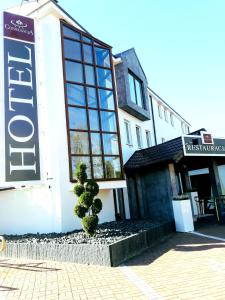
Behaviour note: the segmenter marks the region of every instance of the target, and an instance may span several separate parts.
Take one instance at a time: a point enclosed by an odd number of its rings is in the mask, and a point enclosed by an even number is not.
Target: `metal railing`
[[[0,252],[5,250],[6,246],[6,242],[3,236],[0,236]]]
[[[219,223],[221,223],[225,224],[225,195],[220,195],[219,197],[211,198],[205,198],[199,199],[197,195],[194,199],[197,205],[198,215],[199,216],[204,215],[211,212],[212,213],[215,215]]]

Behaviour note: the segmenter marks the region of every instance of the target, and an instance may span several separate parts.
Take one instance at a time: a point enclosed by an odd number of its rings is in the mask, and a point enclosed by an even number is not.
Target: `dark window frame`
[[[128,77],[130,74],[133,78],[133,80],[135,95],[135,103],[137,106],[143,108],[141,109],[146,109],[145,99],[144,94],[144,90],[143,81],[137,76],[129,69],[128,70]],[[140,93],[141,95],[141,99],[142,105],[141,107],[138,103],[137,90],[137,86],[135,82],[135,81],[139,82],[141,89]],[[129,91],[130,89],[130,81],[129,83]]]
[[[123,180],[124,176],[122,154],[121,142],[119,125],[118,110],[117,102],[116,100],[115,85],[114,68],[112,58],[112,52],[110,46],[100,41],[92,36],[85,33],[61,20],[61,34],[62,54],[62,58],[64,81],[65,104],[67,128],[68,150],[69,164],[70,182],[76,182],[72,172],[72,157],[89,157],[90,161],[91,169],[90,167],[91,178],[94,178],[93,162],[94,157],[102,157],[103,178],[95,178],[98,181],[110,181]],[[70,131],[88,132],[89,150],[89,154],[72,154],[71,152]],[[70,129],[69,122],[69,107],[86,108],[86,113],[88,126],[87,130],[75,129]],[[66,85],[68,83],[76,84],[83,86],[85,90],[85,94],[86,104],[82,106],[74,104],[75,105],[68,104]],[[84,82],[82,83],[70,81],[66,81],[66,74],[65,63],[67,60],[82,63],[83,68]],[[82,52],[82,60],[78,61],[73,59],[68,59],[64,57],[64,38],[68,39],[73,40],[80,43]],[[118,155],[114,155],[104,154],[103,136],[104,133],[117,134],[118,140],[118,145],[119,151]],[[120,166],[121,174],[120,178],[106,178],[105,160],[103,160],[108,157],[118,157],[120,160]],[[116,122],[116,127],[117,131],[113,132],[103,131],[101,121],[101,111],[115,112]],[[114,109],[104,109],[100,107],[99,89],[103,89],[108,90],[113,92],[114,102]],[[97,85],[97,68],[107,69],[111,71],[112,81],[112,88],[102,87]],[[109,51],[109,55],[110,63],[111,67],[103,67],[96,64],[96,57],[94,47],[97,46],[107,49]],[[92,153],[91,138],[91,133],[100,133],[101,149],[101,154],[96,154]],[[93,130],[90,127],[89,112],[88,114],[89,109],[98,111],[99,121],[99,131]],[[98,108],[88,107],[87,89],[88,87],[92,87],[96,89],[97,107]],[[91,85],[86,83],[85,71],[85,65],[89,65],[94,67],[95,85]],[[83,44],[91,45],[93,53],[93,64],[85,62],[84,57],[84,49]],[[70,29],[79,33],[80,35],[80,40],[79,40],[63,35],[63,29],[64,25]],[[87,38],[91,39],[91,43],[83,42],[83,36]]]

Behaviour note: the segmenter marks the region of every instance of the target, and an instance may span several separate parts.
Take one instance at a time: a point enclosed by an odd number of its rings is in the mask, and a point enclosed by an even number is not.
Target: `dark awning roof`
[[[126,163],[124,166],[125,171],[127,171],[137,169],[141,169],[149,166],[166,162],[174,162],[176,163],[180,161],[184,156],[183,149],[182,140],[181,136],[177,138],[173,139],[158,145],[148,148],[136,151],[130,158]],[[200,135],[200,132],[206,130],[203,128],[189,134],[192,135]]]

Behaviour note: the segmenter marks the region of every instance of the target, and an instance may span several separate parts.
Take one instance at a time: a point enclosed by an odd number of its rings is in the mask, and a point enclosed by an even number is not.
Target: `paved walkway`
[[[210,239],[190,234],[175,234],[172,238],[162,243],[158,246],[131,260],[123,266],[114,268],[45,261],[18,260],[8,259],[0,259],[0,300],[9,299],[17,300],[28,299],[49,299],[47,300],[64,299],[68,300],[73,299],[145,299],[160,300],[189,299],[214,300],[225,299],[225,242]]]

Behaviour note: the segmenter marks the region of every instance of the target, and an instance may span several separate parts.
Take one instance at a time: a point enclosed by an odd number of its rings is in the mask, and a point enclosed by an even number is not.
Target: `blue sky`
[[[225,0],[132,0],[116,0],[112,1],[100,0],[59,0],[59,4],[90,32],[96,37],[113,46],[113,53],[117,53],[134,47],[149,81],[149,86],[192,124],[193,130],[204,127],[219,137],[225,137],[225,42],[224,34],[225,30]],[[0,0],[0,9],[15,4],[20,4],[21,0]]]

